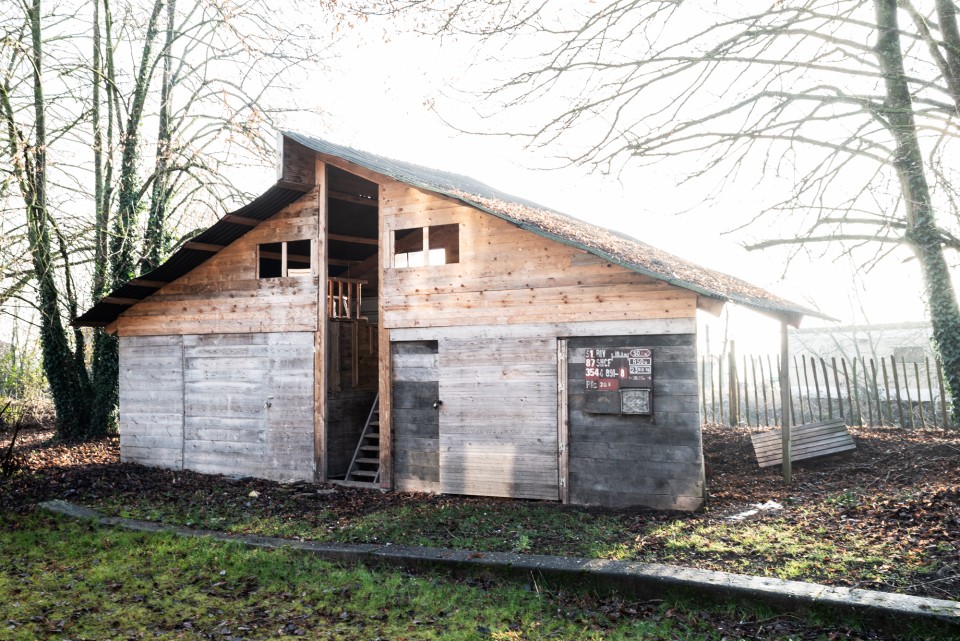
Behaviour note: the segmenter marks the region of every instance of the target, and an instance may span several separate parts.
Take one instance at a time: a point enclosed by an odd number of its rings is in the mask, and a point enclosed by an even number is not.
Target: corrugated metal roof
[[[118,304],[110,299],[130,299],[141,300],[153,294],[158,288],[127,283],[112,291],[109,295],[73,321],[74,326],[100,326],[110,323],[129,308],[130,304]],[[229,215],[263,221],[269,218],[302,195],[305,191],[277,184],[253,201]],[[213,256],[215,252],[190,249],[188,245],[180,249],[155,270],[140,276],[137,280],[169,283],[184,275]],[[233,223],[224,218],[194,238],[191,242],[212,245],[226,246],[247,233],[252,227],[248,225]]]
[[[284,132],[285,136],[315,151],[342,159],[410,185],[454,198],[545,237],[579,248],[631,270],[721,301],[739,304],[761,312],[786,318],[795,325],[801,316],[812,316],[832,320],[829,316],[790,301],[735,277],[703,267],[663,251],[628,235],[601,227],[500,191],[470,177],[388,158],[296,132]]]

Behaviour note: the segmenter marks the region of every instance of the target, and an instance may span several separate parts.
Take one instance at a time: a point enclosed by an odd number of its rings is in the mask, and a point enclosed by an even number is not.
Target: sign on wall
[[[648,348],[621,347],[619,348],[590,348],[585,350],[585,367],[586,411],[597,413],[630,414],[652,414],[652,397],[651,392],[653,371],[652,350]]]

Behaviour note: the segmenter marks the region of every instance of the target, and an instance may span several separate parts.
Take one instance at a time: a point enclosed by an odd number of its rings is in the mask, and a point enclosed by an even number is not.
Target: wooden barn
[[[541,499],[586,504],[694,509],[703,504],[705,489],[697,380],[696,310],[718,311],[727,301],[744,305],[795,326],[808,310],[740,280],[695,265],[636,240],[497,191],[472,179],[374,155],[296,133],[283,134],[277,184],[184,245],[159,268],[118,288],[75,321],[78,326],[104,327],[120,336],[121,459],[168,468],[286,480],[328,481],[419,491]]]

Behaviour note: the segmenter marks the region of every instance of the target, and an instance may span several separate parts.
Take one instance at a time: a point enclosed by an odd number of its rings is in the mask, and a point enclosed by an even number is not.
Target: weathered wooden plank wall
[[[438,341],[412,341],[392,343],[392,408],[394,472],[395,487],[400,490],[440,492],[439,444],[439,412],[431,406],[439,397]]]
[[[698,299],[695,294],[626,270],[588,253],[542,237],[449,198],[426,192],[398,182],[386,181],[381,188],[381,214],[387,245],[381,254],[386,262],[383,274],[382,301],[385,327],[393,328],[427,326],[486,325],[566,321],[693,317]],[[445,224],[459,224],[459,263],[402,269],[391,269],[390,231]]]
[[[240,474],[280,480],[313,478],[313,438],[312,333],[193,335],[184,337],[185,432],[184,437],[184,467],[207,473]]]
[[[390,331],[394,349],[404,341],[438,341],[439,397],[443,402],[438,428],[440,448],[439,467],[440,490],[451,493],[489,495],[534,496],[555,500],[559,497],[558,434],[557,338],[569,336],[615,336],[642,344],[652,341],[665,345],[663,369],[664,385],[689,373],[681,368],[695,368],[694,347],[688,345],[696,327],[694,318],[621,321],[549,323],[431,328],[398,328]],[[628,456],[659,456],[662,460],[650,462],[665,466],[672,457],[694,459],[700,454],[699,410],[697,406],[696,379],[692,374],[689,380],[672,384],[673,398],[665,398],[657,426],[649,431],[647,440],[634,442]],[[612,428],[608,435],[615,447],[628,445],[639,429],[633,424],[618,435]],[[432,370],[415,371],[414,363],[403,361],[408,370],[400,376],[431,381]],[[584,492],[573,501],[599,503],[604,502]],[[679,496],[690,496],[691,489],[675,482]],[[424,390],[419,404],[410,403],[421,409],[431,395]],[[673,421],[679,422],[678,434],[672,431]],[[672,340],[682,344],[665,346]],[[680,502],[689,507],[695,501]],[[633,499],[629,504],[643,503]],[[606,453],[613,458],[621,455]]]
[[[118,320],[118,331],[121,336],[317,331],[317,275],[312,276],[262,279],[257,278],[257,245],[264,243],[316,238],[318,233],[317,219],[318,203],[317,190],[313,190],[285,208],[274,217],[258,226],[198,267],[123,313]]]
[[[441,338],[439,351],[440,397],[443,401],[440,419],[440,486],[444,493],[481,495],[558,500],[557,365],[555,338],[511,337],[506,335],[495,338]]]
[[[704,501],[703,458],[700,425],[695,334],[675,335],[582,337],[568,339],[569,477],[571,502],[619,507],[634,505],[671,509],[697,509]],[[596,347],[650,347],[653,352],[653,416],[634,415],[593,414],[584,411],[584,351]]]
[[[183,462],[183,389],[182,342],[180,336],[158,336],[154,337],[120,338],[119,402],[120,406],[120,448],[122,460],[152,466],[180,469]]]
[[[280,480],[313,479],[313,334],[306,332],[285,333],[200,335],[153,337],[121,337],[122,380],[121,385],[121,459],[209,473],[238,474]]]

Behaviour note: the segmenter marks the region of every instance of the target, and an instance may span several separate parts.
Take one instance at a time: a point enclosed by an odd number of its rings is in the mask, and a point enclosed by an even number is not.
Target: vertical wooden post
[[[791,483],[792,477],[791,454],[791,429],[789,411],[783,411],[782,420],[782,438],[783,478],[785,483]],[[784,409],[789,407],[791,392],[790,393],[789,370],[785,365],[781,370],[780,381],[781,405]],[[789,340],[788,325],[786,321],[781,321],[781,363],[786,364],[789,357]]]
[[[288,277],[288,247],[287,242],[281,242],[281,277]]]
[[[865,358],[861,357],[860,361],[864,379],[866,396],[866,405],[868,409],[868,426],[874,426],[870,387],[870,379],[868,375]],[[856,386],[856,370],[855,368],[854,383]],[[862,421],[862,411],[858,410],[860,414]],[[856,358],[853,362],[856,363]]]
[[[857,383],[857,365],[856,358],[852,361],[853,379],[852,397],[850,382],[846,360],[842,357],[841,362],[843,367],[848,397],[848,406],[852,424],[855,415],[857,425],[862,427],[862,413],[860,404],[859,391]],[[854,401],[856,405],[856,414],[854,414],[853,405]]]
[[[714,386],[713,367],[712,359],[708,354],[705,358],[709,359],[710,365],[709,369],[710,371],[709,377],[710,383],[710,394],[711,400],[710,411],[713,422],[716,422],[716,399]]]
[[[736,369],[735,342],[731,340],[728,355],[728,384],[729,404],[730,422],[731,426],[736,426],[740,423],[739,408],[739,383]]]
[[[879,391],[879,386],[878,382],[876,365],[874,359],[870,358],[870,364],[872,375],[877,416],[877,424],[881,426],[883,425],[883,418],[881,402]]]
[[[743,358],[744,369],[743,374],[743,389],[744,411],[744,417],[747,427],[751,426],[750,417],[749,390],[747,372],[747,356],[745,354]]]
[[[385,312],[383,301],[384,270],[389,265],[394,254],[392,229],[385,223],[383,211],[384,188],[381,184],[378,191],[378,230],[380,241],[378,267],[378,353],[380,442],[380,488],[393,489],[392,426],[392,366],[390,333],[385,324]]]
[[[707,421],[706,389],[706,362],[705,357],[701,356],[701,365],[700,388],[702,411],[701,424]]]
[[[569,425],[567,388],[568,382],[567,339],[558,337],[557,341],[558,389],[558,474],[559,496],[560,501],[565,504],[569,503]]]
[[[940,402],[942,417],[942,421],[944,429],[948,429],[948,414],[947,410],[944,380],[941,363],[939,358],[936,358],[936,369],[939,388]]]
[[[887,420],[892,425],[894,420],[893,417],[892,404],[890,395],[889,380],[886,365],[886,358],[880,358],[881,367],[885,389],[885,393],[887,412]]]
[[[821,357],[820,359],[824,380],[824,384],[827,397],[828,409],[827,407],[828,414],[828,418],[832,420],[833,419],[832,396],[829,384],[830,382],[825,359]]]
[[[930,368],[929,357],[925,355],[925,365],[928,388],[928,393],[930,397],[930,405],[932,426],[936,429],[937,425],[936,406],[934,399],[934,389],[932,383],[931,372]],[[945,425],[943,429],[947,429]]]
[[[800,385],[800,381],[799,368],[796,357],[794,354],[793,360],[795,368],[795,373],[797,378],[799,394],[798,399],[798,403],[800,411],[801,418],[800,423],[803,424],[807,422],[804,413],[802,388]]]
[[[760,425],[760,409],[758,385],[757,383],[755,359],[751,356],[750,362],[752,375],[754,394],[754,404],[756,412],[756,421],[758,428]]]
[[[907,411],[911,429],[915,429],[915,424],[912,401],[907,370],[904,357],[902,355],[901,359],[901,363],[903,375],[903,379],[907,397]]]
[[[723,376],[723,364],[722,355],[718,355],[718,368],[717,377],[718,386],[719,414],[719,423],[724,426],[724,409],[722,380]]]
[[[763,395],[764,415],[764,421],[766,426],[769,427],[770,423],[768,409],[767,386],[769,381],[765,374],[763,364],[763,358],[757,357],[760,363],[762,391]]]
[[[904,418],[902,401],[899,384],[899,376],[897,370],[895,359],[895,356],[891,355],[890,359],[894,382],[895,394],[896,398],[899,422],[899,427],[906,428],[906,423]]]
[[[808,412],[810,417],[810,421],[813,422],[814,418],[814,414],[812,406],[812,397],[810,390],[808,371],[805,355],[801,355],[801,361],[803,364],[803,371],[804,379],[807,395],[807,400]]]
[[[792,388],[791,388],[789,397],[790,403],[789,408],[791,425],[797,425],[796,416],[796,410],[795,405],[792,394]],[[778,369],[782,367],[789,369],[789,363],[787,362],[782,364],[778,357]],[[786,373],[787,379],[789,382],[789,372]]]
[[[845,418],[845,414],[843,406],[843,402],[839,377],[839,371],[837,365],[836,358],[832,356],[831,364],[834,375],[835,386],[837,398],[840,418]],[[849,401],[849,390],[848,388],[848,399]],[[851,410],[850,414],[852,414]]]
[[[917,407],[921,426],[922,429],[926,429],[925,421],[923,413],[923,404],[921,392],[920,379],[919,366],[917,362],[914,362],[914,365],[918,403]]]
[[[818,420],[822,421],[824,420],[821,395],[820,392],[818,375],[815,361],[812,356],[810,360],[811,370],[813,375],[814,385],[818,407]]]
[[[317,304],[317,326],[315,334],[314,355],[314,443],[315,481],[322,482],[327,480],[326,416],[327,372],[326,361],[328,353],[327,333],[329,320],[328,311],[328,281],[327,202],[326,164],[318,159],[315,168],[315,179],[317,194],[317,230],[315,264],[318,277],[317,286],[318,297]]]
[[[848,402],[848,414],[852,426],[854,419],[854,412],[853,407],[854,395],[859,395],[855,388],[853,392],[851,392],[850,382],[846,359],[841,356],[841,362],[844,374],[844,378]],[[834,367],[836,371],[836,366],[834,362]],[[859,400],[857,404],[859,409]]]
[[[774,392],[773,381],[774,368],[769,354],[767,354],[767,360],[769,376],[770,380],[771,396],[772,407],[774,423],[775,426],[780,426],[777,416],[777,404],[776,393]]]

